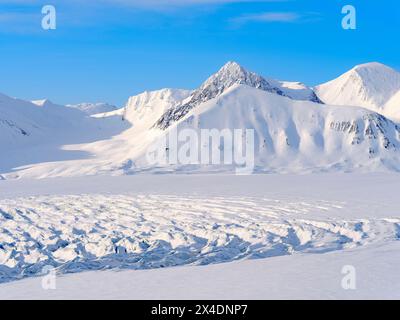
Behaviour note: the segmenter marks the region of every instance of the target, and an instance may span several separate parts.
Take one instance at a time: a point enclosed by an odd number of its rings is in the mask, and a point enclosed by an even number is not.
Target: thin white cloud
[[[234,18],[229,21],[235,26],[239,27],[245,24],[250,23],[307,23],[319,21],[323,18],[320,12],[316,12],[262,12],[264,13],[250,14],[245,14]]]
[[[53,0],[51,4],[64,3],[68,2],[83,5],[88,3],[93,4],[98,4],[125,5],[138,7],[177,6],[183,6],[215,4],[243,3],[247,3],[278,2],[284,2],[289,0],[84,0]],[[1,2],[4,4],[40,4],[44,2],[41,0],[2,0]]]
[[[166,6],[164,5],[179,6],[188,6],[192,5],[211,4],[217,4],[240,3],[249,3],[254,2],[252,3],[269,2],[282,2],[288,0],[101,0],[102,2],[117,3],[128,5],[139,6],[155,6],[159,5]]]
[[[304,16],[300,14],[295,12],[264,12],[266,13],[254,14],[249,14],[240,16],[232,19],[232,21],[239,24],[243,24],[251,22],[262,22],[269,23],[278,22],[287,23],[299,21]]]
[[[214,6],[237,3],[249,3],[286,2],[291,0],[51,0],[50,3],[58,9],[57,13],[63,14],[63,22],[72,25],[78,25],[85,21],[96,23],[96,17],[104,18],[104,13],[107,13],[109,8],[117,7],[119,9],[126,9],[162,12],[169,14],[174,14],[178,12],[184,11],[188,8],[207,6]],[[43,0],[0,0],[2,4],[6,5],[6,10],[0,13],[0,32],[12,32],[22,30],[26,31],[32,29],[36,29],[40,22],[41,14],[40,8],[44,4]],[[289,19],[293,17],[274,16],[266,14],[265,16],[257,15],[244,16],[237,18],[237,22],[261,21],[270,19]],[[7,4],[11,6],[7,13]],[[85,19],[89,15],[91,19]]]
[[[72,8],[95,7],[98,9],[109,7],[121,7],[132,8],[155,11],[167,11],[177,9],[184,9],[190,7],[214,6],[238,3],[248,3],[246,4],[257,3],[286,2],[293,0],[51,0],[50,3],[55,6],[72,7]],[[29,7],[38,6],[43,6],[44,4],[43,0],[0,0],[2,4],[8,5],[25,6]]]

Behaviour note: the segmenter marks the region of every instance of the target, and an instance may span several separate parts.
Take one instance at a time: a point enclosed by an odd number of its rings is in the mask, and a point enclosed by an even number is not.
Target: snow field
[[[0,283],[41,274],[43,266],[54,265],[59,273],[65,273],[116,268],[143,269],[168,267],[182,265],[204,265],[244,259],[254,259],[293,254],[301,252],[320,253],[388,242],[400,239],[400,218],[390,217],[368,218],[333,218],[343,211],[358,209],[344,202],[303,199],[299,197],[288,199],[243,196],[219,197],[131,194],[113,194],[62,195],[36,196],[5,199],[0,200]]]

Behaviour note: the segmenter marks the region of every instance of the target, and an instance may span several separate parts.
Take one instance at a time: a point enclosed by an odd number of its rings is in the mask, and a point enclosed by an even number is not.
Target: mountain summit
[[[327,104],[354,106],[358,106],[366,108],[373,111],[379,112],[389,117],[395,111],[390,109],[387,105],[393,96],[400,91],[400,73],[389,67],[380,63],[374,62],[356,66],[352,69],[336,79],[316,87],[315,90],[320,99]]]
[[[213,75],[207,80],[206,80],[199,89],[198,99],[202,97],[201,92],[208,91],[217,95],[222,93],[225,89],[237,84],[245,85],[266,91],[278,94],[283,96],[283,92],[268,81],[262,77],[252,72],[248,71],[238,64],[238,63],[230,61],[223,66],[217,73]]]
[[[177,121],[184,117],[191,110],[200,104],[208,101],[222,94],[227,89],[236,84],[241,85],[245,85],[266,91],[282,95],[284,94],[279,88],[275,87],[262,77],[245,69],[237,63],[229,61],[220,70],[209,78],[196,90],[192,94],[188,99],[186,99],[176,106],[166,111],[156,123],[154,126],[164,130],[169,127],[172,123]]]
[[[298,83],[282,82],[274,80],[268,80],[254,73],[247,70],[237,63],[230,61],[223,66],[219,71],[207,79],[198,89],[194,91],[189,98],[184,100],[176,106],[167,110],[155,124],[154,126],[164,130],[169,127],[172,123],[178,121],[186,115],[191,110],[201,104],[217,97],[224,93],[228,89],[235,85],[245,85],[256,89],[299,100],[308,100],[319,103],[321,102],[312,90]]]

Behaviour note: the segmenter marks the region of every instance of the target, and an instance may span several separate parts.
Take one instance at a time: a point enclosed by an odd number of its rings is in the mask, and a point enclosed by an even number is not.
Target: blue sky
[[[372,61],[379,61],[400,70],[400,4],[392,0],[294,0],[290,1],[184,0],[165,1],[161,0],[82,0],[2,0],[0,6],[0,92],[25,99],[39,99],[47,97],[58,103],[74,103],[86,101],[105,101],[122,106],[129,96],[144,91],[166,87],[195,88],[228,60],[233,60],[264,76],[286,80],[301,81],[311,86],[332,79],[357,64]],[[57,30],[45,31],[41,28],[41,7],[51,3],[57,8]],[[345,30],[341,28],[342,6],[352,4],[357,10],[357,30]]]

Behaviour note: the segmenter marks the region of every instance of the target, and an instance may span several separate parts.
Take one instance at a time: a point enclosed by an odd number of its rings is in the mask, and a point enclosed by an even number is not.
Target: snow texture
[[[322,101],[328,104],[347,106],[359,106],[382,114],[396,121],[400,121],[398,109],[400,107],[398,98],[393,98],[400,90],[400,73],[393,69],[379,63],[368,63],[355,67],[338,78],[315,88],[317,94]]]
[[[398,286],[395,280],[398,266],[398,241],[400,237],[400,217],[396,213],[399,203],[395,190],[400,186],[398,176],[392,174],[366,175],[346,174],[302,176],[266,175],[240,176],[162,176],[108,177],[30,181],[6,181],[0,186],[1,258],[0,278],[2,282],[41,275],[42,267],[50,265],[56,267],[58,275],[98,270],[104,272],[63,277],[59,278],[62,291],[54,290],[54,297],[137,298],[138,287],[116,285],[125,279],[129,284],[138,281],[143,290],[143,298],[182,298],[185,290],[190,298],[315,298],[398,297]],[[0,297],[28,297],[30,290],[37,291],[39,297],[52,297],[40,287],[40,279],[0,285]],[[358,290],[352,293],[341,289],[342,267],[350,264],[357,268]],[[103,289],[93,294],[93,279],[103,279]],[[161,269],[166,270],[132,271],[108,273],[103,270],[138,269]],[[167,285],[177,285],[177,291],[169,290]],[[151,280],[163,278],[163,285]],[[184,265],[189,268],[165,268]],[[237,289],[246,284],[245,291]],[[182,281],[192,276],[192,281]],[[156,283],[160,290],[153,290]],[[211,288],[219,288],[213,294]],[[234,263],[214,266],[226,262]]]

